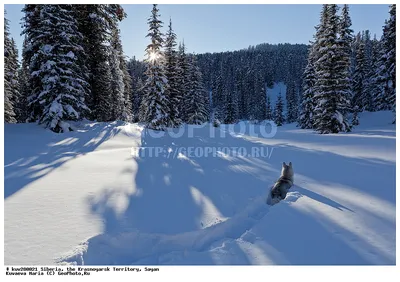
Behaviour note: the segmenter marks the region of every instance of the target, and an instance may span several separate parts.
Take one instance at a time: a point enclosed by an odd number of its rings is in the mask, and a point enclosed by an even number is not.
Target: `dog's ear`
[[[282,166],[285,167],[287,166],[285,162],[283,162]]]
[[[289,162],[289,166],[292,167],[292,162]]]

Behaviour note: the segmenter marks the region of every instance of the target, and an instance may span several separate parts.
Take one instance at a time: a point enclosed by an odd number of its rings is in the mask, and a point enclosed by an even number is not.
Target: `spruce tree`
[[[274,115],[274,121],[277,126],[282,126],[285,121],[283,111],[283,100],[282,95],[283,94],[279,93],[275,108]]]
[[[40,42],[33,40],[41,36],[40,31],[43,23],[41,19],[41,10],[44,5],[40,5],[26,4],[22,10],[24,12],[24,16],[22,20],[22,26],[23,30],[21,34],[25,36],[22,54],[22,81],[23,83],[21,91],[21,97],[26,100],[26,121],[31,122],[37,121],[38,118],[42,111],[41,106],[32,102],[37,98],[38,89],[40,89],[42,83],[40,77],[34,76],[30,76],[32,72],[39,70],[39,60],[31,60],[35,56],[40,56],[39,50],[41,47]]]
[[[147,68],[146,73],[147,79],[144,86],[144,96],[141,102],[143,106],[140,115],[148,128],[156,130],[163,130],[171,124],[170,115],[170,105],[165,91],[168,89],[168,82],[165,73],[164,55],[162,51],[163,43],[163,35],[160,30],[162,23],[159,19],[157,4],[153,4],[152,15],[148,20],[149,28],[148,36],[152,42],[146,47],[147,60],[146,58]]]
[[[166,35],[165,48],[165,73],[168,83],[167,95],[170,102],[170,113],[171,127],[179,126],[182,122],[180,116],[179,107],[182,102],[182,94],[180,90],[179,79],[180,72],[178,62],[178,54],[176,48],[177,45],[176,40],[176,35],[172,28],[172,22],[170,18],[170,22],[168,27],[168,31]]]
[[[298,111],[297,102],[297,95],[294,82],[289,82],[287,88],[286,94],[287,106],[287,122],[290,123],[295,122],[297,119],[298,114],[297,109]]]
[[[273,111],[271,105],[271,100],[269,95],[267,95],[267,99],[266,112],[266,120],[272,120],[273,118]]]
[[[17,122],[16,118],[18,111],[17,107],[18,105],[19,94],[18,67],[18,54],[14,40],[11,37],[9,31],[9,23],[6,18],[6,14],[5,12],[4,23],[4,118],[5,122],[9,123],[13,123]]]
[[[356,51],[356,64],[353,76],[353,90],[352,88],[353,96],[352,100],[353,109],[356,105],[360,112],[365,110],[365,100],[366,102],[365,95],[365,82],[366,84],[365,75],[366,71],[365,56],[365,43],[360,33],[358,33],[356,39],[355,43]]]
[[[122,69],[120,58],[124,54],[121,54],[122,49],[119,37],[119,32],[116,27],[112,32],[112,37],[111,41],[109,61],[111,77],[110,85],[111,89],[111,93],[110,109],[111,107],[110,115],[111,113],[110,120],[124,120],[123,113],[124,113],[125,101],[124,90],[125,92],[124,75]]]
[[[189,76],[190,86],[187,94],[184,98],[187,109],[187,124],[201,124],[207,121],[209,116],[208,107],[208,97],[204,87],[202,79],[202,75],[199,68],[196,63],[195,55],[191,55],[190,58]]]
[[[128,70],[124,55],[120,38],[120,34],[119,30],[117,26],[115,26],[112,32],[111,44],[110,47],[111,51],[109,60],[112,79],[111,81],[112,99],[111,101],[112,105],[112,120],[119,119],[117,120],[132,121],[132,80]]]
[[[343,107],[340,102],[345,99],[345,95],[338,86],[337,81],[341,79],[340,74],[340,66],[338,62],[340,59],[340,50],[337,37],[339,23],[339,19],[337,15],[337,4],[323,5],[323,15],[327,18],[321,17],[321,31],[320,35],[317,39],[316,51],[320,56],[315,65],[317,78],[316,85],[316,105],[313,126],[320,134],[333,133],[337,133],[342,131],[346,132],[350,130],[350,125],[348,124],[346,116],[343,111]]]
[[[351,46],[353,41],[353,31],[351,28],[352,22],[349,13],[349,8],[347,4],[345,4],[342,9],[341,14],[339,18],[338,37],[338,56],[339,58],[337,62],[338,81],[337,85],[339,97],[340,98],[338,101],[339,105],[338,107],[340,112],[345,116],[351,111],[350,107],[352,94],[351,89],[351,74],[350,70],[351,66],[351,58],[352,50]]]
[[[178,53],[178,63],[177,72],[178,90],[180,101],[178,108],[180,118],[183,122],[187,122],[188,118],[187,110],[185,103],[184,104],[185,97],[188,93],[190,85],[189,71],[190,65],[189,57],[186,53],[186,48],[184,42],[179,44]]]
[[[31,102],[36,110],[33,115],[37,115],[38,122],[48,128],[56,132],[64,132],[72,129],[66,121],[71,120],[77,120],[82,118],[88,110],[85,101],[85,94],[87,90],[87,82],[80,75],[80,67],[77,61],[79,56],[82,56],[83,49],[80,44],[82,41],[82,36],[78,31],[77,24],[72,12],[72,5],[42,5],[40,12],[40,28],[31,39],[31,44],[38,49],[38,53],[31,58],[31,66],[36,66],[37,68],[31,70],[30,77],[41,82],[33,91],[33,99]]]
[[[92,110],[88,118],[99,121],[108,121],[113,120],[112,115],[112,96],[111,83],[112,77],[109,59],[111,38],[112,36],[111,32],[115,26],[116,22],[116,16],[111,13],[110,5],[95,4],[73,5],[74,17],[77,19],[79,32],[83,35],[84,40],[83,45],[84,51],[87,55],[78,57],[78,62],[86,78],[89,83],[89,90],[86,95],[87,105]]]
[[[303,85],[303,93],[301,107],[301,111],[299,119],[299,126],[304,129],[313,129],[313,117],[315,105],[315,97],[314,99],[315,91],[316,76],[314,64],[315,55],[313,49],[313,45],[311,45],[308,57],[307,65],[304,72]]]
[[[396,5],[392,4],[389,11],[390,17],[388,21],[386,29],[387,29],[386,38],[384,47],[386,55],[385,68],[387,72],[387,82],[388,102],[390,107],[394,114],[393,123],[395,123],[396,119]]]

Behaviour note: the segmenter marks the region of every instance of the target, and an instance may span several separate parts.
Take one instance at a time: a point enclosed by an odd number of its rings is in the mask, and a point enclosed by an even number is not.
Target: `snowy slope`
[[[192,128],[195,138],[166,136],[153,139],[141,126],[118,123],[85,123],[79,126],[80,130],[66,134],[55,134],[46,131],[33,124],[5,125],[5,264],[175,264],[395,264],[395,126],[390,124],[391,112],[365,113],[360,116],[361,125],[349,134],[321,135],[297,128],[292,124],[281,127],[274,138],[262,138],[253,134],[241,134],[223,125],[214,137],[210,136],[210,127]],[[273,207],[265,205],[266,190],[278,178],[282,161],[293,161],[295,173],[295,185],[285,200]],[[234,156],[220,153],[216,156],[198,157],[175,153],[177,149],[190,147],[244,147],[250,152],[254,147],[268,150],[270,157]],[[166,155],[132,157],[132,147],[162,147]]]

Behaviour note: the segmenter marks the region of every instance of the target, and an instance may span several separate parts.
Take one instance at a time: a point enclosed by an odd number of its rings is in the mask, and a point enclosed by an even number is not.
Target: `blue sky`
[[[289,4],[279,5],[273,4],[255,5],[205,5],[159,4],[161,19],[164,23],[163,31],[166,31],[170,17],[179,41],[184,40],[189,52],[201,53],[208,52],[216,52],[241,49],[253,45],[264,43],[308,43],[314,33],[314,26],[318,24],[321,9],[321,5],[313,4]],[[148,29],[147,20],[151,13],[152,5],[148,4],[124,4],[123,7],[128,15],[127,19],[120,23],[121,37],[125,54],[130,57],[135,56],[139,59],[144,58],[144,50],[150,39],[145,37]],[[350,5],[350,15],[353,23],[352,30],[357,31],[369,29],[372,35],[381,36],[383,23],[388,17],[388,5],[367,4]],[[10,21],[10,31],[17,43],[18,49],[21,50],[22,42],[20,20],[23,15],[21,11],[23,5],[5,5],[7,17]]]

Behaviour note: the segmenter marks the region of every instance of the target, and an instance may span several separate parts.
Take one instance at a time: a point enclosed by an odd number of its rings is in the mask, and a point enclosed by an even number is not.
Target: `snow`
[[[235,126],[184,126],[185,133],[179,138],[172,138],[165,132],[161,138],[153,138],[140,124],[79,122],[70,124],[76,130],[59,135],[34,124],[5,124],[4,259],[6,265],[95,264],[140,265],[174,264],[181,265],[214,264],[390,264],[395,265],[395,164],[395,126],[391,124],[392,112],[360,113],[360,124],[350,133],[320,135],[308,130],[301,130],[291,123],[278,128],[275,138],[263,138],[257,135],[260,125],[254,125],[254,133],[238,133],[237,127],[251,124],[244,121]],[[286,199],[272,207],[265,204],[266,194],[278,177],[283,161],[294,163],[295,181]],[[189,150],[178,151],[178,148],[239,147],[251,152],[252,147],[274,149],[268,158],[221,154],[202,157],[189,154]],[[159,157],[145,155],[138,157],[132,155],[133,147],[164,148]],[[191,129],[195,138],[187,137]]]

